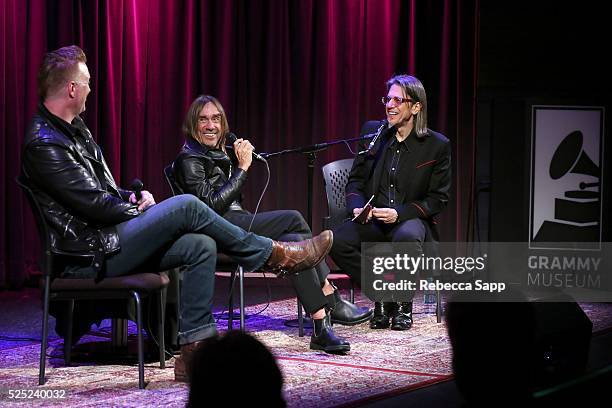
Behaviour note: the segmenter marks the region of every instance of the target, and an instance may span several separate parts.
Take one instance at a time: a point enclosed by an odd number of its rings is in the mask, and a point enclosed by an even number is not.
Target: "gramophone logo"
[[[582,107],[533,106],[531,175],[530,248],[565,249],[569,248],[591,250],[601,248],[602,188],[604,184],[602,178],[603,126],[604,113],[603,108]]]

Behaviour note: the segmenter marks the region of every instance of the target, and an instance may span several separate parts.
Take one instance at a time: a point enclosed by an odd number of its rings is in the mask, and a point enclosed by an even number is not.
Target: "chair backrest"
[[[34,217],[38,232],[42,250],[41,265],[41,272],[46,275],[53,276],[54,270],[53,259],[54,255],[68,256],[78,258],[87,258],[101,256],[97,251],[91,251],[85,248],[83,251],[69,252],[55,247],[51,244],[58,239],[52,233],[52,226],[50,226],[38,201],[27,180],[22,176],[18,176],[15,180],[26,196],[30,205],[31,210]]]
[[[164,170],[164,174],[165,178],[171,189],[172,194],[176,196],[177,195],[183,194],[183,193],[176,183],[174,179],[173,173],[172,170],[173,164],[171,163],[165,167]]]
[[[42,250],[44,255],[41,260],[42,264],[42,272],[46,274],[50,272],[51,268],[51,245],[52,239],[49,227],[40,206],[26,180],[20,174],[15,180],[24,193],[27,199],[34,217],[37,228]]]
[[[328,217],[324,227],[327,229],[333,228],[346,220],[349,216],[346,207],[346,197],[345,192],[349,174],[353,164],[353,159],[344,159],[331,162],[322,167],[323,176],[324,180],[328,206]]]

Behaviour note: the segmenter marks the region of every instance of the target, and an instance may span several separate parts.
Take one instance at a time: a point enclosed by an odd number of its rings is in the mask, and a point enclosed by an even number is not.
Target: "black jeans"
[[[224,218],[236,225],[247,230],[253,221],[250,231],[262,236],[268,237],[275,240],[290,242],[298,241],[312,237],[312,232],[300,212],[293,210],[277,210],[259,213],[254,218],[248,211],[230,211],[225,214]],[[326,278],[330,271],[324,260],[314,268],[302,271],[289,277],[296,291],[297,296],[307,312],[312,314],[326,305],[326,300],[321,289]]]
[[[412,256],[418,256],[423,253],[423,245],[428,231],[422,220],[415,218],[396,224],[387,224],[374,220],[366,224],[360,224],[349,220],[342,224],[334,230],[334,240],[330,255],[336,264],[348,275],[361,286],[361,242],[397,242],[410,243]],[[414,295],[414,291],[408,295],[411,299]]]

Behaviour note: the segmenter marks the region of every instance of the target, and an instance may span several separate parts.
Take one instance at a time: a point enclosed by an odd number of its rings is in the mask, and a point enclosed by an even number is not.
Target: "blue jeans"
[[[139,216],[128,221],[116,225],[121,248],[119,252],[106,259],[106,276],[111,277],[124,275],[150,270],[165,270],[177,267],[181,268],[178,340],[180,344],[186,344],[216,335],[216,326],[212,313],[217,248],[230,256],[247,270],[255,270],[264,265],[272,251],[272,240],[247,232],[224,219],[193,195],[181,195],[170,198],[151,207]]]

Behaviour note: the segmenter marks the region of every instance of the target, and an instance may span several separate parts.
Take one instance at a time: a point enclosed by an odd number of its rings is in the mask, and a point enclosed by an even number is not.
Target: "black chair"
[[[343,159],[328,163],[322,168],[323,175],[328,206],[328,216],[324,218],[324,229],[332,229],[341,224],[350,218],[350,214],[348,214],[346,206],[346,185],[348,181],[348,177],[353,164],[353,159]],[[435,297],[436,299],[436,312],[437,322],[441,323],[441,300],[439,291],[436,291]],[[351,286],[351,301],[354,302],[354,290]],[[336,273],[340,271],[332,271]]]
[[[136,321],[138,333],[138,353],[139,389],[145,389],[144,374],[144,345],[142,331],[143,327],[142,320],[141,297],[157,295],[159,300],[158,304],[159,324],[159,336],[160,368],[165,368],[164,319],[164,305],[165,289],[170,281],[165,274],[153,273],[143,273],[111,278],[106,278],[98,282],[93,279],[73,279],[56,277],[55,265],[57,257],[66,257],[77,258],[86,261],[92,258],[93,254],[77,254],[52,248],[50,230],[43,212],[30,188],[25,180],[19,177],[15,179],[26,195],[35,219],[41,243],[42,254],[41,261],[41,270],[43,274],[43,325],[39,369],[39,385],[44,385],[45,378],[46,353],[48,341],[48,330],[49,306],[51,301],[68,301],[67,324],[67,334],[64,340],[64,357],[66,365],[70,364],[70,357],[72,346],[72,324],[75,300],[108,299],[134,299],[136,308]]]
[[[333,229],[349,219],[346,208],[345,188],[348,180],[348,176],[353,163],[353,159],[344,159],[331,162],[322,167],[328,210],[328,216],[323,217],[323,229]],[[328,279],[339,280],[344,280],[348,279],[350,283],[349,293],[351,302],[354,303],[354,286],[353,282],[348,275],[344,274],[340,269],[333,268]]]
[[[217,263],[216,268],[218,272],[230,272],[230,295],[228,301],[228,329],[233,329],[234,308],[233,301],[233,287],[236,277],[236,273],[238,274],[239,296],[239,312],[240,330],[245,331],[245,325],[244,321],[246,316],[244,302],[244,270],[242,266],[237,264],[226,254],[219,252],[217,258]],[[179,195],[184,193],[174,180],[172,163],[164,167],[164,175],[173,195]],[[303,336],[304,322],[301,305],[298,299],[298,317],[299,337]]]
[[[350,218],[346,206],[346,185],[348,181],[349,174],[353,164],[353,159],[344,159],[331,162],[322,167],[323,176],[328,207],[328,216],[323,219],[324,229],[330,229],[338,226]]]

